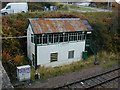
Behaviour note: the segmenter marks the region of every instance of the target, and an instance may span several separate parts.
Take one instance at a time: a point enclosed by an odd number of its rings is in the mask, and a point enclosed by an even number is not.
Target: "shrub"
[[[94,20],[91,24],[93,29],[94,29],[93,34],[93,43],[92,43],[94,47],[95,47],[99,50],[106,49],[106,50],[110,50],[111,51],[113,49],[111,45],[110,47],[112,40],[112,39],[110,35],[108,30],[103,22],[98,20]]]
[[[66,5],[65,4],[62,8],[62,10],[69,10],[68,6]]]
[[[63,4],[60,4],[56,7],[60,10],[69,10],[69,7],[68,6]]]

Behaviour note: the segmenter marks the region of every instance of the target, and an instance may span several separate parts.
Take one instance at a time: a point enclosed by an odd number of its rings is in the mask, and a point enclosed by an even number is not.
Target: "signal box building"
[[[51,66],[53,67],[61,65],[66,64],[72,63],[74,61],[78,61],[82,59],[82,54],[85,49],[91,45],[89,44],[87,44],[87,37],[88,33],[90,36],[91,34],[92,29],[89,23],[86,19],[81,20],[80,18],[30,18],[28,21],[26,29],[27,29],[27,55],[32,64],[32,66],[36,68],[37,70],[37,66],[41,65],[41,66],[45,65],[46,66]]]

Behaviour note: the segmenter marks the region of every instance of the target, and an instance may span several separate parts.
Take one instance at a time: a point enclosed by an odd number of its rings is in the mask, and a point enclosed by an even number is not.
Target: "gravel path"
[[[84,77],[82,76],[86,76],[97,72],[102,70],[102,67],[98,66],[94,66],[96,67],[92,67],[85,69],[81,70],[83,71],[69,73],[62,76],[59,76],[51,78],[39,80],[32,84],[28,86],[25,87],[27,88],[50,88],[55,87],[60,85],[64,85],[64,84],[72,82],[78,79]]]

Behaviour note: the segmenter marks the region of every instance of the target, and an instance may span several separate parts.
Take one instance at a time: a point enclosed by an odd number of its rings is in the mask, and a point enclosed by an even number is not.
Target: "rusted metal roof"
[[[39,19],[41,18],[37,19],[39,18],[35,18],[33,19],[29,19],[29,21],[30,21],[35,34],[48,33],[52,33],[67,32],[81,31],[85,31],[92,30],[91,28],[86,27],[85,23],[79,18],[43,18]],[[90,24],[89,26],[90,27]]]

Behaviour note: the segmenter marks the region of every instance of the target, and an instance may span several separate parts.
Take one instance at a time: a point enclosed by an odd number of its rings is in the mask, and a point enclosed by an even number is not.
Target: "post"
[[[69,32],[68,34],[68,43],[69,41]]]
[[[49,46],[49,34],[47,34],[47,43]]]
[[[77,42],[78,40],[78,31],[77,33]]]

